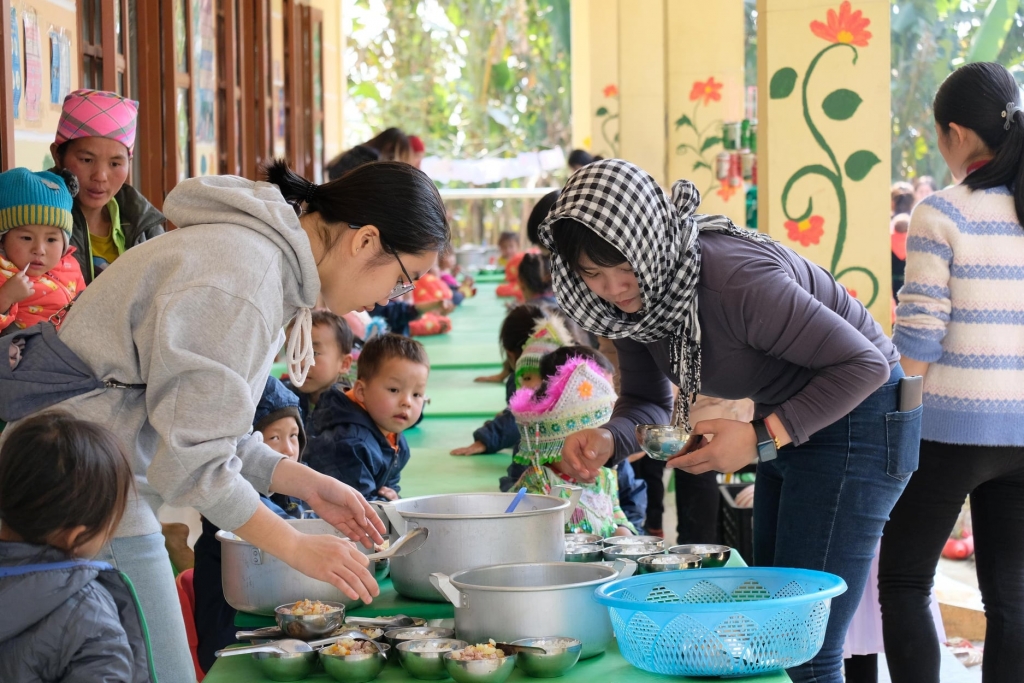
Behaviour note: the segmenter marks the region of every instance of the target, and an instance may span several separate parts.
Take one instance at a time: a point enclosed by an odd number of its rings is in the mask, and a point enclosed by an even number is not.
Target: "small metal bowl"
[[[384,668],[387,662],[387,654],[390,649],[389,645],[384,644],[379,647],[383,652],[345,655],[326,654],[320,650],[320,660],[327,674],[333,679],[342,683],[365,683],[376,678]]]
[[[309,652],[295,653],[283,653],[269,652],[253,653],[251,656],[262,674],[273,681],[298,681],[307,678],[314,670],[318,661],[318,650],[313,650]]]
[[[701,568],[702,560],[701,556],[672,553],[644,556],[638,559],[638,573],[643,574],[657,572],[671,571]]]
[[[291,609],[295,602],[279,606],[275,610],[275,619],[285,638],[293,638],[308,641],[328,636],[342,626],[346,614],[345,606],[341,603],[336,602],[320,601],[324,604],[336,609],[324,614],[304,615],[300,616],[287,613],[281,610]]]
[[[395,648],[398,660],[404,669],[414,678],[426,680],[437,680],[447,678],[449,674],[445,667],[443,656],[447,652],[468,647],[467,642],[451,638],[436,638],[423,640],[407,640],[399,643]],[[418,651],[413,648],[430,648],[431,651]]]
[[[730,546],[706,544],[688,544],[671,547],[669,553],[682,554],[689,554],[701,557],[703,568],[715,568],[725,566],[729,560],[731,555],[731,550]]]
[[[408,627],[390,630],[385,632],[384,636],[386,641],[391,647],[396,649],[399,644],[406,641],[423,640],[453,639],[455,635],[454,629],[426,626],[420,627]]]
[[[678,454],[686,444],[690,436],[689,432],[682,428],[665,425],[640,424],[636,426],[635,434],[642,450],[653,459],[661,461],[666,461]]]
[[[652,545],[656,546],[660,549],[664,549],[664,539],[656,536],[612,536],[602,540],[602,543],[606,546],[641,545]]]
[[[570,562],[598,562],[603,560],[603,546],[596,544],[581,544],[579,545],[567,545],[565,553],[565,561]]]
[[[664,552],[663,548],[655,545],[641,544],[639,545],[626,545],[606,546],[603,551],[604,560],[609,561],[613,561],[619,559],[630,559],[635,561],[646,556],[660,554]]]
[[[513,641],[513,645],[540,647],[545,650],[545,654],[521,652],[516,655],[516,665],[528,676],[536,678],[552,678],[562,676],[578,662],[582,651],[582,644],[580,640],[564,637],[550,636],[539,638],[530,638]]]
[[[515,667],[516,657],[506,656],[494,659],[474,660],[464,661],[452,658],[453,652],[446,652],[443,657],[444,666],[448,674],[458,683],[503,683],[511,674]]]
[[[601,536],[595,534],[579,533],[567,533],[565,536],[565,542],[567,546],[571,544],[579,545],[590,544],[600,544],[602,540]]]

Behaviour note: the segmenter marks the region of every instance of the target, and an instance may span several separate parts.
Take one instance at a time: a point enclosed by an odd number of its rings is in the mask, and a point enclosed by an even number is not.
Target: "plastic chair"
[[[194,569],[190,568],[178,574],[175,580],[186,631],[187,639],[195,670],[197,682],[204,680],[205,674],[199,664],[197,651],[198,645],[198,638],[195,623],[195,596],[193,582]]]

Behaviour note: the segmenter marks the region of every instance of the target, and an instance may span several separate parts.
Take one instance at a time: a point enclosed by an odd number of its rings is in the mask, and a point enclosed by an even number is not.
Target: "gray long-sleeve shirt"
[[[702,339],[701,394],[726,399],[752,398],[756,405],[756,418],[776,412],[796,445],[806,442],[812,434],[842,417],[885,382],[899,359],[898,351],[864,307],[823,269],[780,245],[766,246],[720,233],[701,233],[702,263],[697,296]],[[611,421],[606,425],[616,440],[615,462],[638,450],[634,433],[636,423],[667,423],[671,416],[672,394],[668,338],[648,344],[627,339],[617,340],[622,387]]]

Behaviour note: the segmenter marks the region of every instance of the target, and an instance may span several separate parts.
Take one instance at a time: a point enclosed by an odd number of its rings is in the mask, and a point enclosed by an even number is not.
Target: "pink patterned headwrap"
[[[132,157],[136,133],[138,103],[111,92],[84,89],[72,92],[65,98],[57,129],[55,142],[59,145],[71,140],[90,137],[102,137],[115,140],[125,145],[128,151],[128,156]]]

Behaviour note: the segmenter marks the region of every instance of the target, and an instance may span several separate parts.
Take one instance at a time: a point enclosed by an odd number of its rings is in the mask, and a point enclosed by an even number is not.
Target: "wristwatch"
[[[779,446],[777,439],[772,436],[764,420],[759,418],[751,423],[754,428],[757,442],[756,446],[758,455],[759,462],[765,462],[773,460],[777,458]]]

